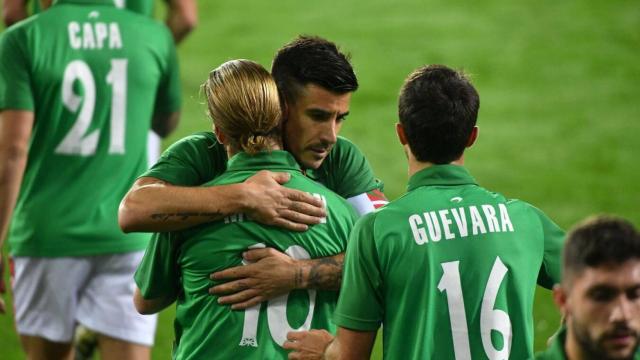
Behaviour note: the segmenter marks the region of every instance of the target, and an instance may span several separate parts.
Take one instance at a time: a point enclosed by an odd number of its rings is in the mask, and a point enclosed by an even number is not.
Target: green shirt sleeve
[[[383,319],[384,309],[382,289],[382,278],[378,256],[374,238],[374,226],[376,213],[370,213],[360,219],[356,224],[351,234],[346,252],[342,288],[339,298],[337,308],[334,314],[334,322],[341,327],[364,331],[374,331],[378,329]]]
[[[181,105],[181,93],[179,69],[175,45],[172,37],[168,29],[165,29],[165,34],[167,46],[168,54],[166,54],[166,65],[158,88],[154,112],[156,114],[168,114],[179,110]]]
[[[152,177],[157,178],[175,185],[184,186],[197,186],[209,181],[220,175],[225,171],[227,159],[225,150],[223,146],[216,141],[214,133],[208,132],[202,132],[183,138],[169,147],[161,156],[157,163],[140,177]]]
[[[179,241],[174,233],[155,233],[148,245],[142,260],[138,267],[134,276],[135,281],[144,299],[151,299],[177,295],[180,284],[178,262]]]
[[[13,110],[29,110],[33,111],[34,107],[33,93],[31,87],[31,76],[29,68],[30,61],[23,46],[23,42],[18,38],[21,34],[21,27],[8,29],[0,38],[0,110],[10,109]]]
[[[320,169],[321,175],[326,180],[319,179],[319,181],[325,183],[326,186],[344,198],[348,198],[368,192],[377,189],[383,192],[383,183],[379,180],[375,178],[372,168],[364,155],[357,146],[347,139],[339,136],[337,142],[329,155],[322,164]]]
[[[548,289],[552,289],[555,284],[560,283],[561,277],[562,250],[564,245],[565,233],[562,229],[537,208],[533,207],[539,218],[544,239],[544,252],[543,263],[539,273],[538,280],[539,285]]]

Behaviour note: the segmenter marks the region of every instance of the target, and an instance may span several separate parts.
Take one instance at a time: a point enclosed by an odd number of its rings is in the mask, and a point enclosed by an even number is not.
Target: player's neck
[[[262,150],[260,151],[268,151],[283,150],[282,142],[278,139],[269,139],[267,146]],[[229,159],[238,153],[244,151],[241,149],[239,149],[234,146],[226,145],[225,143],[225,149],[227,153],[227,155]]]
[[[575,337],[575,335],[570,326],[567,330],[566,341],[565,339],[564,350],[568,360],[582,360],[586,358],[580,345]]]
[[[410,151],[407,152],[408,162],[408,173],[409,179],[416,173],[427,168],[437,165],[430,162],[424,162],[418,161]],[[449,163],[449,164],[463,166],[464,164],[464,158],[462,155],[460,158]]]

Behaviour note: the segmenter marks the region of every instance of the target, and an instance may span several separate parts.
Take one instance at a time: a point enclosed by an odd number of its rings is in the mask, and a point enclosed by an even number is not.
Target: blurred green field
[[[341,132],[360,146],[385,184],[386,195],[392,200],[404,192],[407,179],[404,156],[395,139],[396,97],[404,77],[417,66],[428,63],[441,63],[470,72],[481,97],[479,142],[466,154],[466,164],[481,185],[536,205],[565,228],[590,214],[606,212],[621,215],[640,225],[640,165],[637,158],[640,154],[640,9],[636,0],[598,1],[594,0],[540,1],[529,0],[514,2],[487,0],[470,2],[457,0],[337,1],[306,2],[291,0],[272,2],[250,0],[242,1],[199,1],[200,25],[179,48],[184,96],[184,110],[181,124],[165,145],[187,134],[209,128],[198,87],[206,78],[208,71],[227,60],[235,58],[253,59],[268,67],[277,48],[299,34],[317,34],[335,41],[350,52],[362,88],[353,96],[350,115]],[[558,324],[558,316],[546,290],[537,293],[535,314],[536,349],[541,349]],[[9,315],[0,318],[0,359],[23,359]],[[173,310],[161,314],[153,359],[169,359],[173,334],[172,322]],[[373,358],[381,359],[381,352],[378,344]]]

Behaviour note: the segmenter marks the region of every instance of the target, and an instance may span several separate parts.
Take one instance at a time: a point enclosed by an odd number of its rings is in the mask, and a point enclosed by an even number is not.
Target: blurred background
[[[210,128],[199,87],[210,70],[229,59],[244,58],[256,60],[269,69],[272,56],[279,47],[299,34],[314,34],[333,40],[352,55],[352,61],[360,82],[360,88],[353,96],[350,114],[340,133],[355,142],[369,159],[377,176],[384,181],[386,195],[393,200],[405,191],[407,178],[404,154],[395,137],[394,127],[397,117],[397,95],[404,78],[415,68],[424,64],[439,63],[467,71],[482,98],[479,118],[480,136],[475,146],[466,152],[466,165],[483,187],[535,204],[565,229],[590,214],[607,212],[623,216],[640,226],[640,3],[636,0],[597,1],[593,0],[530,0],[518,1],[400,0],[304,1],[219,0],[199,2],[199,25],[179,47],[183,94],[182,120],[176,132],[163,142],[165,147],[183,136]],[[542,349],[547,339],[558,328],[559,318],[548,291],[539,288],[535,304],[536,351]],[[10,315],[0,315],[0,359],[24,359]],[[161,314],[153,356],[157,360],[171,357],[173,309]],[[158,19],[163,19],[165,6],[159,0],[155,11]],[[381,359],[380,342],[372,358]]]

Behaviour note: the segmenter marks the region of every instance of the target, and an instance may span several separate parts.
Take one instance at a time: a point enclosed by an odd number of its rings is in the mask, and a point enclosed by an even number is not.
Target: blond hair
[[[215,127],[222,132],[228,139],[230,146],[250,154],[254,154],[260,151],[269,150],[274,140],[280,141],[279,127],[282,115],[276,84],[270,74],[259,64],[249,60],[240,59],[226,62],[210,72],[208,80],[202,86],[206,95],[209,115],[213,121]]]

